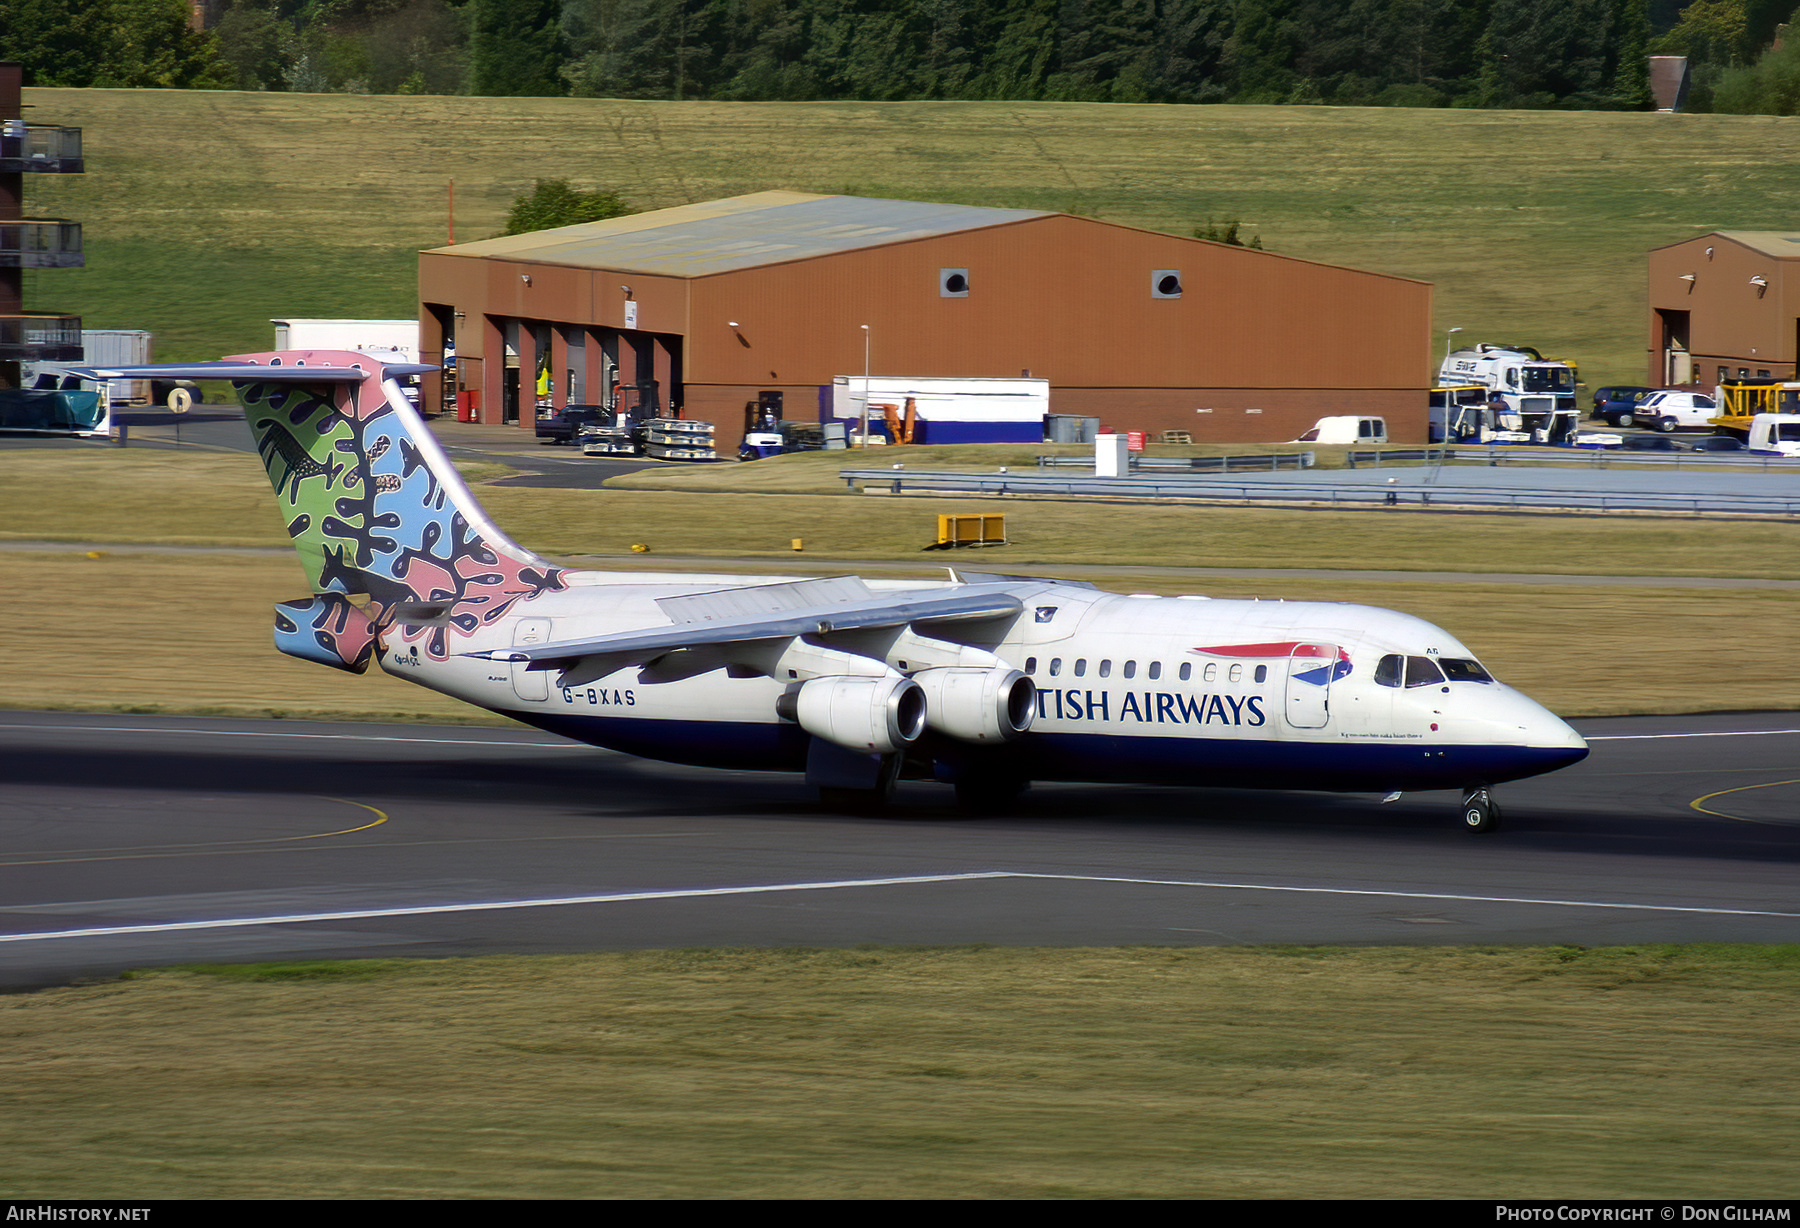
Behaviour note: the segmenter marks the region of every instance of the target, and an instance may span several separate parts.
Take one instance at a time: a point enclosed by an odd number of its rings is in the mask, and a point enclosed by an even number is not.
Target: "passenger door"
[[[1312,729],[1323,728],[1328,722],[1330,713],[1329,694],[1339,651],[1335,645],[1319,644],[1297,644],[1291,649],[1287,662],[1285,709],[1287,724],[1293,728]]]

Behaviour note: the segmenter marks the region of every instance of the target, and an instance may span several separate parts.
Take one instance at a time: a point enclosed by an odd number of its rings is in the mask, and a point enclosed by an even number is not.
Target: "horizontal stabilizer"
[[[197,380],[216,379],[243,381],[315,383],[359,383],[370,376],[370,371],[358,367],[296,364],[285,365],[215,361],[183,364],[152,364],[110,367],[70,367],[69,373],[80,379],[99,380],[122,379]],[[371,358],[371,367],[379,367],[387,378],[399,378],[439,371],[436,365],[389,363]]]

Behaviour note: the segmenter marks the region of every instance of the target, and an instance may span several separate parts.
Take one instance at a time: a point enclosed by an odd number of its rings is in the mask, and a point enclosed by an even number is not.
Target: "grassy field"
[[[598,956],[271,966],[159,972],[126,981],[0,999],[7,1112],[0,1115],[0,1197],[718,1197],[1785,1198],[1793,1193],[1791,1082],[1800,1077],[1799,956],[1794,948],[917,950],[649,952]]]
[[[1064,210],[1181,234],[1206,221],[1238,218],[1273,251],[1434,281],[1437,330],[1463,327],[1462,339],[1518,340],[1580,362],[1588,383],[1639,382],[1643,373],[1645,251],[1717,228],[1770,229],[1788,226],[1800,184],[1800,118],[1290,107],[1192,107],[1033,103],[737,104],[36,89],[25,92],[35,118],[84,127],[86,177],[27,176],[29,212],[84,221],[89,269],[28,275],[27,302],[79,311],[91,327],[153,328],[165,359],[205,358],[270,344],[272,315],[405,316],[416,310],[413,252],[446,242],[448,182],[456,180],[456,235],[465,240],[496,234],[512,196],[541,176],[615,189],[644,209],[773,188]]]
[[[979,569],[1098,567],[1080,577],[1118,590],[1361,602],[1412,612],[1459,634],[1499,676],[1566,716],[1794,707],[1792,676],[1766,667],[1767,629],[1792,622],[1793,592],[1745,587],[1700,588],[1390,581],[1337,577],[1189,578],[1160,567],[1360,568],[1580,575],[1789,578],[1800,574],[1800,524],[1639,518],[1581,520],[1576,550],[1565,518],[1239,508],[1132,507],[1042,501],[1004,504],[1013,544],[972,554],[923,553],[939,511],[970,509],[965,501],[855,496],[549,490],[482,485],[479,494],[496,520],[532,549],[590,567],[680,567],[684,558],[722,556],[808,561],[829,572],[835,560],[897,560],[927,575],[947,562]],[[485,721],[474,709],[375,672],[361,679],[284,657],[270,647],[271,605],[306,594],[307,582],[287,544],[260,464],[249,453],[11,451],[0,471],[0,541],[106,543],[93,558],[85,549],[0,550],[15,629],[0,641],[1,703],[18,708]],[[108,633],[106,654],[67,653],[70,613]],[[129,544],[192,547],[194,552],[133,552]],[[261,549],[261,553],[206,553],[212,547]]]

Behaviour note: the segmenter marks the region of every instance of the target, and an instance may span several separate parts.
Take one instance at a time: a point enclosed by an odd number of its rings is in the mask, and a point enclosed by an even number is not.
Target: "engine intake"
[[[1028,676],[1003,664],[987,668],[953,667],[926,669],[913,676],[923,690],[926,700],[926,721],[933,730],[955,739],[977,743],[1011,740],[1028,731],[1036,715],[1036,688]]]
[[[877,676],[836,676],[810,679],[783,694],[777,702],[777,712],[783,719],[794,720],[814,736],[862,753],[891,754],[919,739],[927,724],[927,698],[920,684],[899,674]]]

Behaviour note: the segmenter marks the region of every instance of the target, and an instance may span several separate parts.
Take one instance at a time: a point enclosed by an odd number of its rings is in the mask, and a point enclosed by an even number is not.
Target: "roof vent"
[[[939,288],[940,296],[948,298],[967,298],[969,293],[968,269],[964,268],[940,268]]]
[[[1183,290],[1179,269],[1161,269],[1151,271],[1151,294],[1154,299],[1181,299]]]

